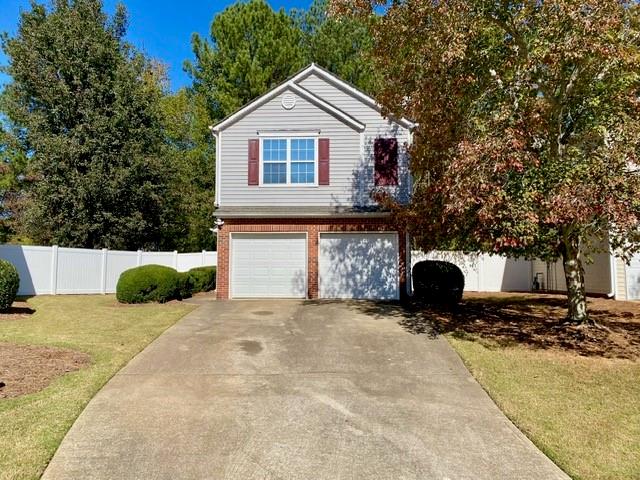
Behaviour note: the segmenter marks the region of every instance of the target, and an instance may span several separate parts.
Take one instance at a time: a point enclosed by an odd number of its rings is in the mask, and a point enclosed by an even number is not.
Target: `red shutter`
[[[393,186],[398,185],[398,146],[396,138],[377,138],[374,143],[375,173],[375,186]]]
[[[248,139],[248,185],[259,185],[259,139]]]
[[[318,185],[330,185],[330,139],[326,138],[319,138],[318,141]]]

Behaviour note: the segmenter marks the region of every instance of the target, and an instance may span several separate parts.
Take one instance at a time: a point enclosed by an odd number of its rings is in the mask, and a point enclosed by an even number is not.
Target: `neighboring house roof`
[[[371,97],[347,82],[342,80],[330,72],[312,63],[279,85],[249,103],[211,127],[212,131],[217,133],[227,128],[273,98],[286,90],[290,90],[333,116],[355,130],[361,132],[365,129],[366,125],[345,112],[299,85],[298,82],[312,74],[316,74],[321,78],[369,106],[381,112],[381,106]],[[404,119],[391,119],[404,127],[411,129],[415,127],[415,123],[403,118]]]
[[[273,206],[258,206],[252,207],[241,206],[237,207],[224,207],[218,208],[215,212],[215,216],[222,219],[227,218],[302,218],[306,217],[319,218],[325,217],[338,218],[360,217],[366,213],[368,217],[375,216],[385,217],[390,215],[390,211],[382,210],[378,206],[362,207],[295,207],[287,206],[283,207]]]

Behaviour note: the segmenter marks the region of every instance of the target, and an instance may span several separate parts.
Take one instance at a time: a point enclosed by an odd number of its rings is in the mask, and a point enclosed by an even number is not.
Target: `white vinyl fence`
[[[419,251],[412,251],[412,267],[420,260],[442,260],[450,262],[458,266],[462,271],[465,277],[465,291],[481,291],[488,292],[511,291],[530,291],[532,287],[532,262],[527,260],[510,258],[498,255],[478,254],[468,254],[452,251],[434,251],[427,253]]]
[[[204,251],[196,253],[121,251],[104,249],[98,250],[73,248],[11,245],[0,245],[0,258],[7,260],[17,267],[20,278],[19,295],[59,294],[95,294],[114,293],[119,276],[123,271],[140,265],[155,264],[168,266],[180,271],[186,271],[192,268],[202,266],[217,266],[217,252]]]

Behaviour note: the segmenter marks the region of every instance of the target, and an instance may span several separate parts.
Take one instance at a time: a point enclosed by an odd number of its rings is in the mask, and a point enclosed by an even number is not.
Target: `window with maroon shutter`
[[[259,180],[259,139],[248,139],[248,185],[259,185]]]
[[[319,138],[318,141],[318,185],[330,185],[330,139],[326,138]]]
[[[374,144],[375,171],[374,178],[376,186],[393,186],[398,185],[398,144],[396,138],[376,138]]]

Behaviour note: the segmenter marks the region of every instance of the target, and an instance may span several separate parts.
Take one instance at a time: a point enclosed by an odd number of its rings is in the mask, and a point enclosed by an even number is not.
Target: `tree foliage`
[[[28,158],[35,177],[34,186],[29,192],[21,225],[34,241],[69,246],[123,248],[156,247],[162,244],[162,234],[171,221],[171,195],[165,182],[170,175],[162,155],[163,136],[159,100],[162,93],[159,70],[123,40],[126,27],[126,13],[121,5],[111,19],[103,12],[101,0],[55,0],[50,9],[34,1],[30,10],[21,13],[17,35],[11,38],[5,35],[2,40],[2,47],[10,61],[6,71],[12,79],[5,92],[2,107],[13,128],[13,139]]]
[[[292,15],[298,27],[302,33],[302,41],[303,55],[307,63],[314,62],[336,74],[341,78],[367,92],[373,92],[375,88],[376,77],[375,70],[369,58],[372,52],[373,41],[369,31],[369,24],[356,17],[340,17],[328,15],[328,0],[314,0],[308,10],[292,10]]]
[[[213,225],[214,198],[215,192],[215,150],[209,126],[213,123],[209,115],[205,96],[188,89],[182,89],[174,94],[165,96],[162,100],[162,107],[167,156],[175,171],[170,185],[172,190],[179,193],[175,213],[176,217],[175,230],[172,234],[174,249],[187,252],[205,249],[215,250],[215,238],[210,229]]]
[[[315,62],[339,75],[346,80],[369,92],[374,88],[375,77],[369,57],[372,43],[368,28],[368,23],[356,18],[340,18],[327,16],[327,0],[315,0],[309,10],[293,10],[290,15],[283,10],[276,12],[263,0],[250,0],[236,3],[215,16],[212,22],[209,41],[194,33],[192,41],[196,61],[185,63],[187,70],[193,77],[195,90],[207,98],[212,118],[218,120],[226,116],[283,81],[307,64]]]
[[[582,256],[610,244],[624,255],[636,251],[640,209],[640,183],[636,166],[640,135],[639,110],[639,53],[638,8],[635,2],[625,0],[473,1],[428,2],[407,0],[386,5],[385,13],[373,24],[374,60],[383,77],[379,99],[388,112],[413,119],[420,124],[412,150],[412,168],[416,181],[411,206],[398,209],[424,249],[445,245],[510,255],[564,260],[570,320],[587,322]],[[336,12],[368,16],[385,1],[335,0],[332,5]]]
[[[195,88],[205,95],[209,103],[213,118],[219,119],[224,117],[276,85],[299,69],[304,63],[301,46],[301,33],[292,20],[283,10],[276,12],[263,0],[250,0],[246,2],[239,2],[234,4],[215,16],[211,25],[209,43],[195,33],[192,39],[193,48],[196,59],[194,63],[187,62],[186,67],[193,77]]]

